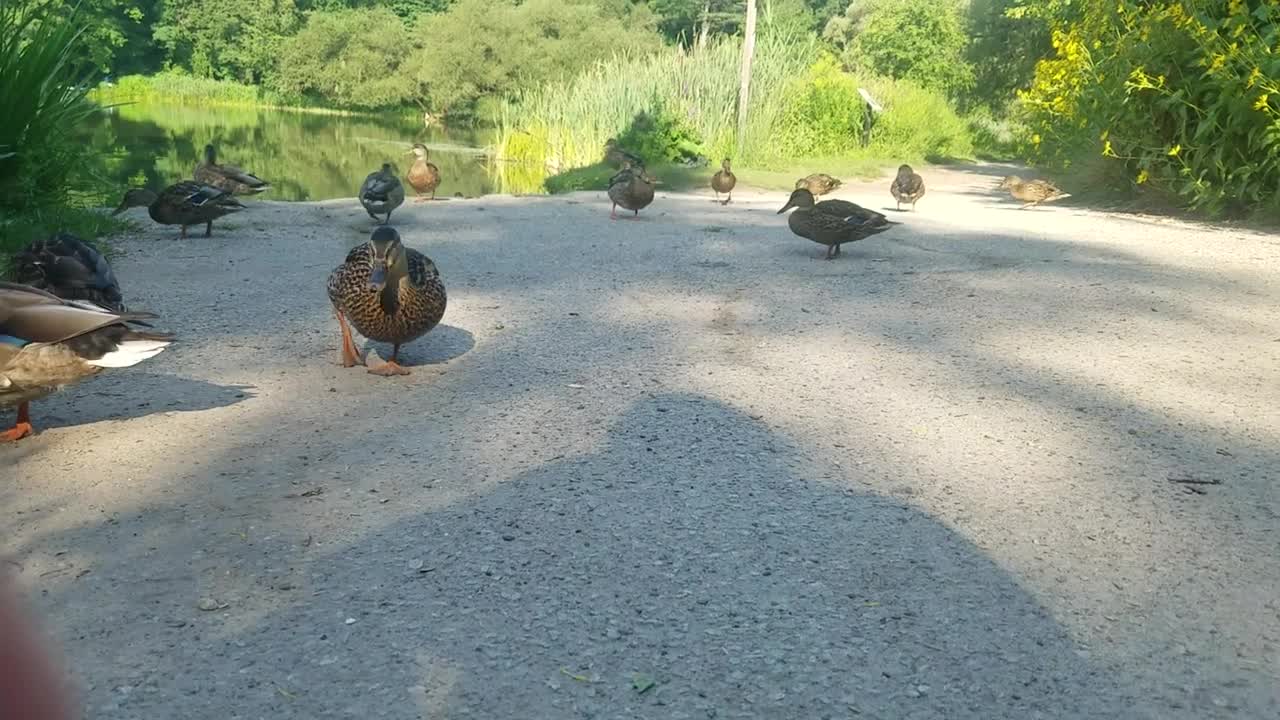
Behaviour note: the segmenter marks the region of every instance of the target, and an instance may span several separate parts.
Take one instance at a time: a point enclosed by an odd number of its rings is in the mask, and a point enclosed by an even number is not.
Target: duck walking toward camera
[[[341,362],[344,367],[353,367],[360,360],[347,321],[363,336],[371,340],[394,344],[390,360],[367,371],[381,376],[408,375],[409,371],[398,364],[399,347],[419,338],[437,325],[443,317],[447,303],[446,292],[437,269],[431,260],[415,250],[404,247],[396,229],[384,225],[374,230],[369,240],[351,250],[343,263],[329,275],[327,289],[341,332]]]
[[[889,229],[898,223],[890,221],[883,215],[847,201],[834,199],[815,203],[813,195],[807,189],[797,189],[791,195],[788,201],[777,213],[781,214],[792,208],[797,209],[788,217],[788,225],[793,233],[828,247],[825,259],[830,260],[839,255],[841,245],[861,240]]]
[[[115,312],[124,312],[122,293],[112,270],[105,257],[92,246],[72,234],[59,232],[44,240],[36,241],[15,253],[10,263],[10,278],[16,282],[43,290],[66,300],[85,300]]]
[[[802,178],[796,182],[795,189],[805,189],[815,197],[830,193],[841,187],[842,181],[824,173],[816,173]]]
[[[393,211],[403,203],[405,198],[405,191],[391,164],[385,162],[379,170],[368,175],[362,184],[359,193],[359,201],[371,218],[383,225],[387,224]],[[378,214],[385,214],[385,219],[379,219]]]
[[[1052,202],[1070,197],[1071,195],[1064,192],[1051,182],[1039,179],[1025,180],[1018,176],[1008,176],[1003,179],[998,187],[1008,191],[1013,198],[1025,203],[1020,209],[1024,209],[1046,202]]]
[[[925,195],[925,187],[923,179],[919,174],[915,173],[909,165],[904,164],[899,167],[896,176],[890,187],[891,194],[897,203],[897,209],[901,210],[902,202],[909,202],[914,212],[916,202]]]
[[[435,164],[428,161],[428,149],[423,143],[414,143],[411,152],[415,155],[415,159],[408,172],[406,178],[417,195],[416,201],[422,202],[424,193],[430,193],[430,199],[435,201],[435,193],[441,181],[441,175],[439,169]]]
[[[726,199],[720,203],[726,205],[731,202],[732,192],[736,184],[736,177],[731,170],[731,163],[729,158],[722,159],[721,169],[714,174],[711,179],[711,185],[716,194],[716,200],[719,201],[719,194],[727,194]]]
[[[617,220],[616,209],[619,205],[627,210],[633,211],[633,217],[638,217],[639,210],[648,206],[654,200],[654,188],[658,181],[647,173],[642,167],[636,169],[629,160],[623,162],[623,169],[609,180],[608,193],[613,205],[610,220]]]
[[[218,188],[237,195],[254,195],[270,189],[270,185],[256,176],[234,165],[217,163],[217,156],[215,146],[209,143],[204,149],[204,161],[196,165],[192,177],[198,182]]]
[[[132,325],[146,325],[143,320],[156,317],[152,314],[115,312],[83,300],[65,300],[41,289],[0,281],[0,407],[17,407],[17,418],[13,427],[0,433],[0,441],[15,441],[33,433],[28,403],[110,368],[130,367],[159,354],[174,340],[171,334],[133,329]]]
[[[187,226],[206,224],[205,237],[211,237],[213,220],[246,208],[229,192],[203,183],[192,181],[182,181],[166,188],[158,194],[143,188],[134,188],[127,191],[122,201],[112,214],[116,215],[131,207],[147,207],[149,216],[156,222],[163,225],[181,225],[181,238],[187,238]]]

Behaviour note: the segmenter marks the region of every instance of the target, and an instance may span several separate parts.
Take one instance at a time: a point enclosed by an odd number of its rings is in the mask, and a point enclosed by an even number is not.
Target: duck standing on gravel
[[[415,143],[412,148],[411,153],[415,155],[415,159],[406,176],[410,186],[414,189],[417,195],[417,201],[422,202],[424,194],[429,192],[431,200],[435,200],[435,193],[441,181],[441,175],[439,169],[435,164],[428,161],[428,149],[423,143]]]
[[[915,173],[909,165],[903,164],[899,168],[890,188],[891,194],[897,203],[897,209],[901,211],[901,203],[906,202],[911,203],[911,208],[914,212],[916,202],[925,195],[925,187],[923,179],[919,174]]]
[[[397,361],[400,346],[421,337],[439,323],[446,309],[447,297],[437,269],[431,260],[415,250],[404,247],[396,229],[385,225],[375,229],[368,241],[352,249],[343,263],[329,275],[327,288],[341,331],[341,362],[344,367],[353,367],[359,360],[347,319],[363,337],[376,341],[394,344],[391,358],[381,365],[368,369],[369,373],[385,376],[410,374]]]
[[[194,168],[193,177],[196,181],[239,195],[254,195],[270,189],[270,185],[256,176],[234,165],[218,164],[214,145],[208,143],[204,149],[204,160]]]
[[[362,184],[359,193],[359,201],[371,218],[384,225],[388,223],[392,212],[404,202],[405,196],[404,188],[390,163],[384,163],[380,169],[368,175]],[[385,214],[385,219],[378,218],[379,213]]]
[[[830,260],[840,254],[840,246],[844,243],[854,242],[884,231],[899,223],[891,222],[883,215],[848,201],[834,199],[815,203],[813,195],[806,189],[797,189],[791,195],[788,201],[777,213],[781,214],[792,208],[797,210],[788,217],[788,224],[793,233],[828,247],[825,259]]]
[[[0,282],[0,407],[17,406],[17,420],[12,428],[0,434],[0,441],[15,441],[33,433],[28,403],[109,368],[129,367],[159,354],[174,340],[171,334],[133,329],[132,324],[145,325],[142,320],[154,318],[153,314],[115,312],[83,300],[65,300],[45,291],[25,285]]]
[[[1013,198],[1025,203],[1020,209],[1025,209],[1046,202],[1051,202],[1070,197],[1070,194],[1064,192],[1052,183],[1046,180],[1036,179],[1024,181],[1020,176],[1008,176],[1003,179],[998,187],[1008,191]]]
[[[638,217],[639,210],[648,206],[654,200],[654,187],[658,181],[647,173],[643,168],[634,168],[630,160],[625,160],[621,171],[610,179],[607,192],[613,204],[610,219],[617,220],[616,209],[619,205],[628,210],[633,211],[633,217]]]
[[[84,300],[115,312],[124,312],[122,293],[112,270],[105,257],[92,246],[72,234],[59,232],[44,240],[36,241],[15,253],[10,262],[10,277],[13,281],[40,289],[67,300]]]
[[[819,196],[830,193],[841,187],[842,181],[824,173],[816,173],[802,178],[796,182],[795,189],[804,189],[814,196]]]
[[[127,191],[122,201],[112,214],[116,215],[131,207],[147,207],[149,216],[156,222],[163,225],[181,225],[181,238],[187,238],[186,230],[189,225],[206,224],[205,237],[211,237],[212,221],[225,215],[243,210],[245,206],[233,197],[232,193],[206,184],[193,181],[182,181],[166,188],[158,194],[143,188],[134,188]]]
[[[716,200],[719,201],[719,194],[727,194],[727,198],[720,204],[727,205],[731,200],[731,195],[732,191],[736,185],[736,177],[731,170],[731,162],[729,158],[722,159],[721,169],[714,174],[711,179],[711,185],[716,194]]]

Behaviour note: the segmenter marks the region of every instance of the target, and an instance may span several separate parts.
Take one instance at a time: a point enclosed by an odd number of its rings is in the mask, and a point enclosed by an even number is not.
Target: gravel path
[[[1024,211],[992,190],[1002,167],[926,171],[930,192],[901,227],[821,261],[822,247],[791,236],[777,210],[784,194],[740,192],[727,208],[702,195],[662,194],[640,221],[610,222],[604,193],[439,202],[407,206],[393,218],[408,243],[435,259],[451,295],[444,325],[407,350],[412,376],[387,380],[336,365],[338,333],[323,292],[326,274],[371,227],[353,201],[254,205],[208,241],[149,226],[114,263],[131,305],[156,310],[183,341],[152,362],[84,384],[32,407],[40,435],[0,450],[0,551],[20,564],[20,579],[65,650],[91,719],[403,718],[500,720],[739,718],[1280,718],[1280,240],[1276,236],[1060,206]],[[892,206],[885,181],[850,185],[837,195],[875,207]]]

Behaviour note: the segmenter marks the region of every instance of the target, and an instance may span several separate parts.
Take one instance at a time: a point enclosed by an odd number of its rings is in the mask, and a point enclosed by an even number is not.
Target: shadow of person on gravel
[[[515,718],[1140,718],[1114,677],[1099,672],[1033,597],[970,542],[909,505],[816,480],[832,461],[791,445],[761,422],[709,397],[672,392],[634,403],[609,429],[597,452],[547,463],[467,500],[369,531],[351,545],[337,541],[267,561],[297,578],[278,587],[279,609],[257,614],[236,605],[161,628],[150,638],[155,667],[96,677],[91,703],[103,716],[172,716],[180,702],[182,717],[358,717],[377,707],[376,717],[472,719]],[[146,624],[154,612],[140,603],[114,622]],[[476,474],[482,469],[440,467],[439,473]],[[135,563],[124,549],[106,564]],[[89,538],[62,538],[60,544],[89,545]],[[129,695],[108,689],[129,684]],[[153,567],[158,577],[176,569]]]

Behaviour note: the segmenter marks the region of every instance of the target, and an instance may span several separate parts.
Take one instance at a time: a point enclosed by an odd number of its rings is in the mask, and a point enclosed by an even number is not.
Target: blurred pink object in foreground
[[[48,644],[41,638],[30,616],[22,611],[16,590],[3,568],[0,568],[0,718],[18,720],[72,720],[68,695],[61,676],[47,648]]]

